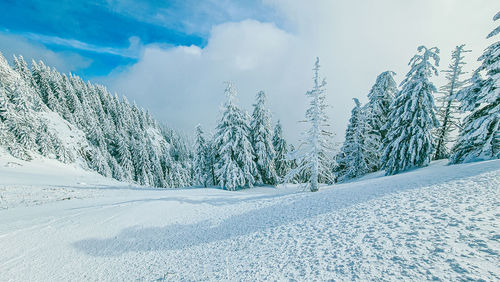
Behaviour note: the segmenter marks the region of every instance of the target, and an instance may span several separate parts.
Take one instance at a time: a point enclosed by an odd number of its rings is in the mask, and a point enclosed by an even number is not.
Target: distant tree
[[[272,141],[272,133],[270,112],[266,107],[266,97],[264,91],[259,91],[256,97],[256,101],[252,115],[252,120],[250,126],[250,139],[253,146],[255,157],[255,162],[257,165],[257,170],[258,172],[256,182],[260,182],[264,184],[275,185],[279,181],[276,173],[274,164],[275,152]]]
[[[388,131],[384,144],[384,151],[382,157],[382,163],[387,175],[395,174],[408,169],[425,166],[429,164],[434,149],[434,145],[431,130],[440,125],[435,115],[435,106],[433,98],[433,93],[437,90],[429,80],[432,74],[438,75],[436,67],[439,62],[439,49],[435,47],[428,49],[423,46],[419,46],[417,51],[421,54],[416,54],[410,61],[411,68],[406,77],[401,84],[401,90],[390,107],[390,113],[388,121],[383,129]]]
[[[250,139],[249,116],[234,103],[236,92],[231,83],[228,83],[225,92],[227,99],[222,109],[222,116],[218,124],[214,138],[215,147],[218,153],[218,158],[216,161],[216,168],[215,172],[218,180],[221,187],[228,190],[235,190],[240,187],[248,186],[252,187],[255,182],[254,176],[257,174],[257,167],[254,161],[254,154]]]
[[[337,174],[337,180],[341,182],[364,175],[370,171],[368,164],[367,155],[368,154],[365,143],[365,118],[363,110],[358,99],[354,98],[355,106],[352,111],[348,126],[346,130],[344,142],[337,160],[338,165],[342,168]]]
[[[287,160],[288,150],[288,146],[283,134],[282,126],[279,119],[274,128],[273,136],[272,141],[275,152],[276,152],[274,160],[274,165],[278,179],[279,181],[283,181],[284,178],[290,169],[290,161]]]
[[[194,163],[195,183],[206,187],[211,184],[212,180],[211,173],[210,146],[207,142],[203,131],[201,125],[197,125],[195,131],[195,150]]]
[[[366,158],[368,167],[370,171],[377,171],[380,167],[380,157],[382,153],[382,149],[383,141],[386,137],[388,131],[383,129],[388,120],[390,112],[390,107],[397,92],[398,91],[396,83],[393,77],[395,73],[391,71],[385,71],[378,76],[368,95],[369,101],[363,108],[365,119],[364,128],[365,126],[365,135]]]
[[[458,110],[457,101],[453,99],[454,95],[461,89],[465,82],[461,80],[461,76],[464,73],[462,67],[465,63],[463,60],[463,53],[472,52],[469,50],[464,50],[465,45],[459,45],[452,53],[452,61],[447,70],[443,70],[446,74],[447,84],[440,88],[442,94],[435,99],[440,105],[437,114],[440,125],[434,132],[436,148],[434,155],[434,159],[443,159],[449,157],[450,144],[454,141],[450,134],[458,128],[459,120],[457,113]]]
[[[461,90],[454,96],[460,103],[460,109],[464,112],[469,112],[463,122],[457,143],[454,145],[450,159],[450,163],[454,164],[481,160],[496,159],[500,158],[500,41],[496,41],[487,48],[479,59],[482,63],[480,67],[475,71],[469,82],[468,86]],[[500,33],[500,25],[486,37],[490,38]],[[500,11],[493,18],[494,21],[500,19]]]
[[[333,177],[330,165],[331,141],[332,133],[327,130],[328,125],[328,117],[326,113],[327,104],[325,100],[325,92],[326,80],[320,78],[319,71],[320,69],[319,58],[317,58],[313,69],[314,75],[313,79],[314,83],[313,89],[305,94],[310,98],[310,106],[306,113],[306,121],[310,126],[308,130],[303,133],[303,139],[300,145],[297,149],[290,153],[290,158],[296,161],[297,167],[289,171],[284,180],[286,183],[298,175],[305,173],[308,174],[305,185],[313,192],[318,191],[320,178],[325,179],[329,182],[333,182]]]

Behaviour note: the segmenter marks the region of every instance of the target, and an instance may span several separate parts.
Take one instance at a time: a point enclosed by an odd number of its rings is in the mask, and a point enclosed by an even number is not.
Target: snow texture
[[[176,280],[218,281],[223,280],[414,280],[481,280],[492,281],[500,279],[499,255],[500,251],[500,159],[483,162],[446,166],[444,161],[434,162],[428,167],[382,178],[382,172],[369,174],[355,182],[323,187],[316,193],[300,192],[295,186],[284,188],[261,187],[233,192],[216,189],[186,189],[166,190],[116,186],[120,183],[105,183],[103,177],[88,185],[65,182],[67,189],[61,191],[72,198],[43,204],[36,202],[12,205],[0,212],[0,280],[36,281],[83,280],[87,281]],[[41,189],[45,180],[30,167],[4,165],[0,166],[2,199],[16,196],[15,185],[34,185],[29,189]],[[86,172],[71,171],[71,167],[59,163],[58,171],[62,176],[71,172],[74,180],[78,175],[87,181]],[[86,191],[92,198],[78,199],[71,195]],[[12,174],[13,169],[17,174],[6,182],[4,177]],[[59,180],[54,179],[54,189]]]

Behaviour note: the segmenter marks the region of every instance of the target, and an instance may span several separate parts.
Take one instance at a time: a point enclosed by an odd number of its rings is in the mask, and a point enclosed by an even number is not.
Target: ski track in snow
[[[257,188],[231,192],[214,189],[189,189],[167,190],[108,187],[104,189],[73,187],[73,192],[86,191],[88,198],[20,205],[16,202],[0,213],[0,280],[30,281],[99,280],[121,281],[126,280],[337,280],[477,280],[500,281],[500,160],[453,166],[445,166],[443,162],[435,162],[429,167],[385,178],[376,173],[354,182],[326,187],[315,193],[301,192],[295,187],[281,188]],[[10,198],[8,186],[0,192]]]

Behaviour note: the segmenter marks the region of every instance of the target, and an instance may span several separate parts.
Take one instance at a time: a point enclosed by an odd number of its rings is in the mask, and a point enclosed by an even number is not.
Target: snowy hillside
[[[25,161],[15,158],[0,148],[0,210],[20,206],[31,206],[56,201],[94,197],[102,194],[99,188],[116,187],[129,187],[130,184],[121,182],[108,178],[102,176],[95,172],[85,170],[77,163],[69,164],[65,164],[55,160],[46,158],[39,156],[31,161]]]
[[[436,161],[428,167],[388,177],[372,174],[358,181],[322,188],[316,193],[301,192],[297,187],[257,188],[232,192],[215,189],[179,189],[175,190],[135,189],[68,166],[60,167],[45,162],[16,164],[3,162],[0,166],[0,194],[4,208],[0,212],[0,280],[28,281],[87,280],[243,280],[333,279],[338,280],[445,280],[480,279],[491,281],[500,280],[500,160],[449,166]],[[17,197],[19,189],[50,189],[57,186],[64,186],[58,193],[68,193],[70,199],[21,203],[8,200]],[[74,197],[83,192],[85,197]]]

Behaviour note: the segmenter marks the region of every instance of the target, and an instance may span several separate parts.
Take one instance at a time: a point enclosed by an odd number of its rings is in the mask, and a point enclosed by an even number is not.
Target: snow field
[[[387,177],[372,174],[358,181],[323,188],[317,193],[302,192],[295,186],[277,189],[264,187],[231,192],[214,189],[190,189],[166,190],[103,186],[102,193],[92,198],[58,201],[32,206],[20,206],[0,210],[0,280],[28,280],[47,281],[70,280],[214,280],[433,280],[459,280],[466,279],[494,281],[500,279],[499,253],[500,249],[500,160],[450,166],[438,161],[429,167]]]

